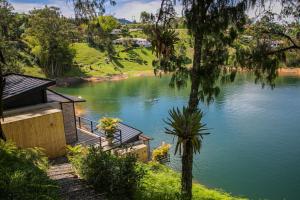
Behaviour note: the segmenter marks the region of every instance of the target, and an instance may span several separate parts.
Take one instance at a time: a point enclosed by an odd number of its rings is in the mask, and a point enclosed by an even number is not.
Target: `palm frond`
[[[195,153],[199,153],[201,148],[202,144],[203,135],[209,135],[207,127],[206,129],[206,125],[201,122],[203,115],[203,113],[199,110],[195,112],[191,113],[189,113],[188,109],[184,106],[181,111],[179,108],[172,108],[169,112],[169,117],[168,119],[163,121],[168,125],[168,127],[164,129],[166,134],[172,135],[177,138],[177,140],[175,148],[175,153],[176,155],[179,151],[180,156],[182,152],[182,147],[185,142],[190,141],[192,141],[191,142],[193,146],[193,152]]]

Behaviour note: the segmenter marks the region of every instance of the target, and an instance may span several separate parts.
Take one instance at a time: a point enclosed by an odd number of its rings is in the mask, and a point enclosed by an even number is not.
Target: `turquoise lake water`
[[[210,130],[211,134],[205,137],[200,155],[195,155],[194,168],[194,179],[211,188],[219,188],[230,193],[254,199],[290,199],[295,200],[300,199],[300,78],[294,77],[279,77],[273,90],[267,87],[262,89],[260,85],[256,85],[252,76],[243,74],[238,76],[234,83],[223,85],[220,94],[210,106],[200,105],[205,114],[204,120]],[[67,94],[80,96],[88,101],[79,105],[79,110],[83,116],[96,120],[103,116],[111,116],[121,118],[124,122],[140,129],[147,135],[153,138],[151,142],[152,147],[156,147],[163,141],[171,143],[173,138],[163,133],[165,125],[163,121],[168,115],[168,108],[186,106],[189,88],[179,90],[168,87],[170,77],[166,76],[161,78],[155,77],[140,77],[116,82],[94,83],[87,83],[65,88],[57,88],[57,91]],[[180,157],[172,156],[170,166],[180,171]],[[159,100],[151,103],[151,99]]]

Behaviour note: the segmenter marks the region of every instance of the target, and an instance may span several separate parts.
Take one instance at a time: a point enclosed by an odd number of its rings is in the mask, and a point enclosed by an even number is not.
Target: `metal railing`
[[[81,129],[94,134],[100,137],[99,139],[100,147],[103,147],[102,143],[107,140],[107,136],[102,131],[97,128],[98,122],[82,117],[78,116],[76,116],[76,122],[77,128]],[[113,141],[113,145],[122,145],[122,131],[119,129],[118,128],[114,135]],[[104,140],[101,139],[103,138]]]

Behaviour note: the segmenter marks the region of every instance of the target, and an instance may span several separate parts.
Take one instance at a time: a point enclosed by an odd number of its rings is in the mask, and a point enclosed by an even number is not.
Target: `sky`
[[[140,12],[145,11],[155,13],[159,9],[161,0],[117,0],[117,4],[115,6],[107,5],[106,8],[106,14],[115,16],[117,18],[125,18],[129,20],[135,20],[139,21]],[[10,0],[10,1],[14,7],[16,12],[20,12],[21,13],[25,12],[26,13],[34,8],[41,8],[46,5],[59,7],[61,10],[63,15],[70,17],[74,16],[74,12],[72,6],[71,0]],[[180,10],[178,6],[177,10]]]
[[[140,12],[145,11],[155,13],[159,9],[161,0],[116,0],[117,4],[115,6],[107,5],[106,8],[106,15],[112,15],[118,18],[125,18],[131,21],[135,20],[139,21]],[[55,6],[60,8],[63,15],[67,17],[74,17],[74,10],[73,10],[71,0],[9,0],[14,7],[16,12],[25,13],[35,8],[41,8],[46,5],[51,6]],[[271,10],[280,10],[281,6],[274,0],[271,5],[273,9]],[[255,16],[255,12],[249,10],[248,14],[251,18]],[[176,5],[175,9],[179,15],[180,13],[180,5]]]

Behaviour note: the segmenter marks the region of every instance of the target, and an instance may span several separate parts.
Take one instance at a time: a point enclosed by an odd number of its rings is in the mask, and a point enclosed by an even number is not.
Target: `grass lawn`
[[[106,52],[91,47],[86,43],[74,43],[71,48],[73,48],[76,52],[75,61],[78,66],[71,69],[64,76],[99,76],[112,75],[124,73],[129,74],[133,74],[137,72],[146,71],[152,70],[152,62],[154,58],[151,49],[145,48],[140,48],[140,47],[124,51],[126,49],[122,46],[118,45],[114,46],[118,54],[109,62]]]
[[[146,176],[142,180],[141,187],[137,193],[137,199],[152,200],[174,200],[179,199],[180,189],[180,174],[165,166],[160,164],[152,163],[147,164],[143,164],[143,166],[146,170]],[[246,198],[235,197],[227,193],[220,190],[210,189],[198,183],[193,183],[193,200],[241,200]]]

